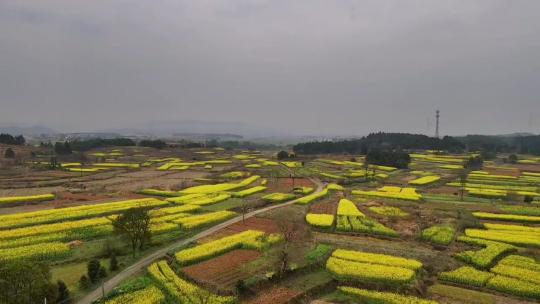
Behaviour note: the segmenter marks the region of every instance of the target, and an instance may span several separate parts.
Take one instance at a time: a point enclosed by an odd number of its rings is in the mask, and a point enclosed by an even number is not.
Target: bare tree
[[[302,220],[288,214],[286,210],[282,210],[276,217],[276,223],[283,240],[279,245],[277,272],[277,277],[281,277],[289,270],[291,254],[296,251],[297,252],[300,250],[294,250],[295,245],[303,246],[300,240],[305,235],[309,233],[309,229],[307,229]]]
[[[465,189],[466,189],[467,179],[467,178],[469,174],[469,169],[465,168],[461,170],[460,171],[458,175],[460,186],[460,190],[459,192],[460,196],[460,200],[463,201]]]

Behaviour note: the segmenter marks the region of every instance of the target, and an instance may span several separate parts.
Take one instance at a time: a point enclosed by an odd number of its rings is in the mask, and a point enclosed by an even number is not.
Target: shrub
[[[89,261],[87,265],[87,274],[89,279],[92,284],[94,284],[98,282],[100,278],[100,273],[101,265],[99,261],[99,260],[94,259],[94,260]]]
[[[319,263],[326,259],[330,254],[333,248],[329,245],[323,244],[318,244],[316,247],[308,252],[305,257],[307,261],[311,264]]]
[[[91,287],[91,283],[87,276],[86,275],[82,275],[79,280],[79,285],[82,290],[87,290]]]

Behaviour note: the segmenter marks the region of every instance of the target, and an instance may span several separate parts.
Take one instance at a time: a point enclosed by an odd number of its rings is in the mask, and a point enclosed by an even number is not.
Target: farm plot
[[[217,289],[227,289],[232,290],[237,282],[251,276],[252,272],[242,269],[241,266],[247,263],[255,260],[261,255],[259,251],[255,250],[237,249],[206,261],[182,268],[182,272],[188,277],[198,282],[203,282],[209,284],[215,285]]]

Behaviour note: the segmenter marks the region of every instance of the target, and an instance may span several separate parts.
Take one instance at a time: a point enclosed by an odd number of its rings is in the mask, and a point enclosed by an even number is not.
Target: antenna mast
[[[440,111],[438,110],[436,110],[436,124],[435,137],[438,138],[439,138],[439,123]]]

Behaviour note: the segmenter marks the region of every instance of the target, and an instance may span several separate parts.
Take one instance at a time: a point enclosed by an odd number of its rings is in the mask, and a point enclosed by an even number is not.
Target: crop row
[[[452,271],[446,272],[442,272],[438,274],[438,278],[442,280],[454,283],[466,285],[470,286],[483,287],[494,275],[493,273],[478,270],[472,267],[464,266],[459,268]]]
[[[179,277],[169,266],[166,261],[159,261],[161,262],[154,263],[148,267],[148,272],[167,292],[170,296],[174,298],[176,303],[200,303],[203,298],[206,304],[230,304],[235,303],[235,297],[226,297],[213,294]]]
[[[186,217],[184,217],[174,220],[173,223],[179,224],[185,229],[191,229],[210,224],[226,220],[238,214],[231,211],[218,211],[214,212]]]
[[[493,220],[510,221],[523,222],[536,223],[540,223],[540,216],[515,215],[513,214],[499,214],[495,213],[479,212],[473,212],[473,215],[478,218],[483,219]]]
[[[236,192],[235,192],[231,195],[234,197],[238,197],[242,198],[250,195],[264,191],[268,188],[264,186],[256,186],[251,188],[250,188]]]
[[[0,197],[0,205],[16,203],[23,202],[33,202],[46,201],[55,199],[55,195],[53,194],[40,194],[42,195],[22,196],[4,197]]]
[[[523,215],[536,216],[540,216],[540,207],[524,206],[504,206],[500,208],[505,212],[512,214]]]
[[[415,185],[425,185],[433,183],[439,180],[440,180],[440,176],[434,175],[430,175],[428,176],[424,176],[408,182],[410,183],[408,184]]]
[[[197,262],[199,262],[214,257],[238,248],[253,249],[261,249],[278,240],[274,237],[266,237],[264,232],[253,230],[248,230],[243,232],[212,241],[190,248],[182,250],[176,253],[175,256],[178,262],[183,265],[191,264]]]
[[[408,200],[414,201],[418,201],[423,197],[417,193],[415,188],[405,188],[385,186],[375,191],[352,190],[352,194],[365,196],[386,198]]]
[[[503,264],[499,264],[492,268],[491,271],[493,273],[526,281],[536,284],[540,285],[540,272],[533,270],[525,268],[517,267]]]
[[[337,230],[341,231],[350,232],[366,233],[371,234],[381,235],[394,237],[399,236],[397,232],[381,224],[375,220],[367,217],[355,216],[337,216]]]
[[[363,303],[369,303],[392,304],[436,304],[438,302],[419,298],[412,296],[401,295],[395,293],[374,291],[356,288],[352,287],[341,286],[337,288],[342,292],[358,299]]]
[[[536,232],[525,231],[511,230],[491,230],[469,229],[465,229],[465,235],[469,237],[489,240],[508,243],[511,244],[523,246],[540,247],[540,233]]]
[[[143,289],[132,292],[128,292],[107,301],[103,304],[124,304],[128,303],[133,304],[157,304],[161,303],[165,298],[161,290],[154,286],[150,286]]]
[[[349,281],[358,281],[364,283],[379,283],[392,285],[395,284],[406,284],[412,282],[415,277],[415,271],[406,268],[376,264],[357,262],[331,257],[327,261],[326,266],[327,270],[333,274],[338,280]]]
[[[528,269],[532,270],[536,272],[540,272],[540,263],[536,262],[533,258],[523,256],[515,255],[511,255],[502,259],[498,264],[499,265],[505,265],[517,267],[525,269]]]
[[[225,183],[210,185],[204,185],[196,186],[184,189],[178,192],[184,194],[188,194],[201,193],[205,194],[212,193],[229,191],[248,186],[260,178],[260,176],[254,175],[243,180],[238,183]]]
[[[201,206],[214,204],[217,203],[224,201],[230,198],[231,196],[230,194],[226,193],[219,193],[215,194],[205,194],[205,195],[186,200],[182,200],[182,196],[177,198],[175,197],[166,199],[167,201],[177,203],[182,203],[196,205],[201,205]]]
[[[421,235],[422,239],[426,240],[439,245],[449,245],[453,240],[455,236],[455,232],[456,232],[454,227],[450,225],[436,225],[423,230]]]
[[[325,196],[328,194],[328,188],[326,188],[321,191],[317,193],[310,194],[301,198],[296,201],[297,204],[308,204]]]
[[[478,287],[484,287],[504,293],[529,298],[540,299],[540,289],[537,287],[540,286],[540,272],[533,269],[523,268],[515,266],[510,266],[502,261],[509,258],[512,264],[517,261],[519,263],[523,262],[523,258],[529,264],[539,265],[539,264],[524,257],[514,256],[509,256],[501,261],[498,265],[492,268],[490,272],[480,271],[470,267],[462,267],[450,272],[443,272],[439,274],[439,279],[448,281],[460,284]]]
[[[34,225],[62,221],[91,217],[114,213],[136,207],[156,207],[170,204],[167,202],[158,200],[154,198],[146,198],[144,199],[138,199],[99,204],[46,210],[6,215],[0,216],[0,229]]]
[[[406,217],[410,214],[396,207],[386,206],[371,206],[373,207],[369,207],[369,210],[377,214],[383,215],[391,217]]]
[[[526,231],[540,233],[540,227],[536,227],[517,225],[502,224],[490,223],[484,223],[483,225],[486,229],[491,230],[515,231]]]
[[[359,216],[364,217],[365,215],[360,211],[358,209],[355,204],[351,201],[347,199],[341,199],[339,202],[337,210],[337,215],[340,216]]]
[[[309,213],[306,215],[306,219],[307,223],[315,227],[322,228],[328,228],[332,227],[334,220],[334,215],[330,214],[319,214]]]
[[[379,264],[389,266],[401,267],[406,268],[413,270],[418,270],[422,267],[422,263],[416,260],[393,256],[389,255],[372,253],[357,251],[340,249],[336,249],[332,254],[333,257],[338,258],[344,260],[374,264]]]
[[[13,248],[0,249],[0,260],[3,259],[7,260],[22,259],[49,260],[54,260],[64,258],[70,254],[70,250],[69,246],[63,243],[57,242],[50,242],[52,243],[47,243],[31,245]]]
[[[517,249],[513,246],[508,244],[490,241],[486,241],[481,244],[476,243],[478,245],[484,246],[486,247],[476,251],[464,251],[456,254],[456,258],[475,266],[479,268],[487,268],[491,266],[496,259],[509,252],[515,251]],[[475,241],[465,237],[460,237],[459,240],[465,242],[474,243]]]
[[[294,194],[288,193],[283,193],[278,192],[274,193],[268,194],[262,197],[263,200],[273,203],[279,203],[291,200],[295,198],[296,197]]]

